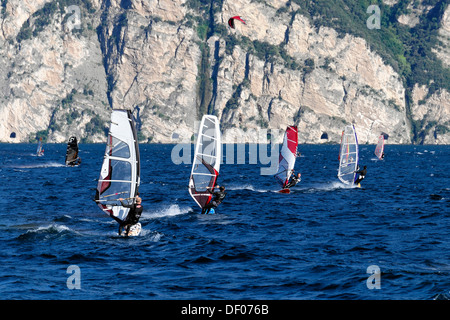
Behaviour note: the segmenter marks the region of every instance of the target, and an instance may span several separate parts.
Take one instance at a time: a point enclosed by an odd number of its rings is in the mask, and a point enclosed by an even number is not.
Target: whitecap
[[[21,169],[41,168],[56,167],[65,167],[65,165],[57,162],[47,162],[45,163],[28,164],[20,165],[11,165],[11,167]]]
[[[141,219],[152,219],[164,217],[175,216],[188,213],[188,212],[192,211],[192,208],[188,207],[180,207],[176,204],[170,204],[172,205],[165,206],[157,210],[149,212],[150,211],[144,211],[142,215]]]
[[[247,190],[255,192],[261,192],[259,193],[269,192],[269,190],[265,189],[256,188],[252,185],[250,184],[244,184],[240,186],[229,186],[225,188],[228,190]]]

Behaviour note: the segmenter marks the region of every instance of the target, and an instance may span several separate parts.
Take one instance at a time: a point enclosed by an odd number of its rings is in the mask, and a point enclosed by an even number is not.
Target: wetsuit
[[[223,191],[217,191],[213,192],[209,189],[206,190],[214,196],[214,199],[213,199],[203,208],[202,213],[206,213],[206,211],[212,208],[216,208],[222,202],[226,195],[227,194]]]
[[[359,175],[358,179],[355,182],[355,184],[358,184],[364,179],[367,172],[366,168],[362,169],[355,172],[359,174]]]
[[[143,208],[141,204],[130,204],[132,205],[125,204],[121,199],[120,201],[122,205],[122,206],[126,208],[130,208],[130,210],[128,214],[126,219],[119,225],[119,236],[123,227],[126,227],[126,235],[128,235],[128,233],[132,225],[134,225],[138,223],[140,218],[143,211]]]
[[[284,188],[290,188],[296,185],[296,184],[302,179],[298,178],[295,174],[291,179],[285,186]]]

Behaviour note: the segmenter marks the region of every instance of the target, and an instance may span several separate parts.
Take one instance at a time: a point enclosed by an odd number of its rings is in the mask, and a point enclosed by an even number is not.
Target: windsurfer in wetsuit
[[[118,234],[121,235],[122,228],[126,228],[126,235],[128,236],[129,231],[132,225],[134,225],[138,223],[140,218],[143,211],[142,200],[139,196],[136,196],[136,203],[130,205],[126,204],[122,201],[123,199],[124,198],[119,198],[120,201],[122,206],[126,208],[130,208],[129,212],[126,219],[121,223],[119,225],[119,229]]]
[[[365,165],[362,170],[359,170],[355,172],[359,174],[358,178],[355,182],[356,186],[357,185],[364,179],[367,172],[367,168]]]
[[[206,213],[209,209],[213,208],[217,208],[220,203],[222,202],[226,195],[224,186],[220,186],[219,189],[219,191],[212,192],[208,186],[206,189],[206,190],[214,196],[214,200],[213,198],[204,208],[203,207],[202,214]]]
[[[78,157],[76,159],[68,163],[68,165],[74,167],[72,166],[77,166],[81,164],[81,159],[82,158]]]
[[[289,181],[285,186],[285,188],[290,188],[294,186],[299,182],[301,181],[301,175],[299,172],[296,177],[296,175],[294,175],[294,171],[292,172],[292,176]]]

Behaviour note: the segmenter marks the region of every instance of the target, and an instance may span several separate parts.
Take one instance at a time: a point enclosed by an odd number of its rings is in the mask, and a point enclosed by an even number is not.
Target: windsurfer
[[[301,175],[299,172],[296,176],[294,173],[294,171],[292,171],[292,175],[289,181],[285,186],[285,188],[290,188],[294,186],[299,182],[301,181]]]
[[[142,200],[139,196],[136,196],[136,203],[130,205],[126,204],[122,201],[123,199],[124,198],[119,198],[120,201],[122,206],[126,208],[130,208],[130,210],[126,218],[123,222],[119,224],[119,230],[118,232],[120,236],[121,234],[122,228],[126,228],[126,234],[127,236],[132,225],[134,225],[138,223],[140,218],[143,211]]]
[[[365,165],[362,170],[355,171],[355,173],[359,174],[359,175],[356,181],[355,182],[356,186],[357,185],[364,179],[367,172],[367,168]]]
[[[220,203],[222,202],[226,195],[224,186],[220,186],[219,189],[219,191],[212,192],[208,186],[206,189],[207,191],[214,196],[214,200],[213,198],[204,208],[203,207],[202,214],[207,212],[209,209],[213,208],[217,208]]]
[[[81,164],[81,159],[82,158],[78,157],[76,159],[68,163],[68,165],[74,167],[72,166],[77,166]]]

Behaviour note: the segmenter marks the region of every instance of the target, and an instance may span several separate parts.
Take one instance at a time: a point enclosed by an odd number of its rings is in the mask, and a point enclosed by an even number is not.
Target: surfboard
[[[283,142],[279,155],[279,161],[278,165],[277,172],[274,176],[279,185],[284,188],[278,192],[285,193],[290,193],[290,190],[285,187],[289,181],[295,165],[297,152],[298,142],[298,133],[297,126],[288,126],[286,130],[284,135]],[[289,191],[282,191],[287,190]]]
[[[96,191],[95,200],[99,208],[120,224],[124,222],[128,215],[130,208],[124,207],[119,199],[122,198],[125,205],[132,205],[138,193],[138,189],[140,184],[140,159],[137,135],[132,114],[130,110],[125,110],[113,109],[111,116],[111,123],[102,165]]]
[[[290,189],[289,188],[286,188],[279,190],[278,193],[282,193],[289,194],[290,193]]]
[[[142,228],[141,223],[137,223],[137,224],[131,226],[129,231],[128,235],[126,235],[126,230],[124,230],[122,231],[121,236],[138,236],[140,235]]]
[[[207,209],[204,213],[205,214],[215,214],[215,212],[214,208],[209,208],[211,209]]]
[[[189,192],[191,196],[197,204],[202,210],[209,204],[212,199],[212,194],[207,189],[213,192],[219,174],[222,151],[220,127],[217,117],[212,115],[204,115],[200,124],[197,139],[191,173],[189,181]]]

